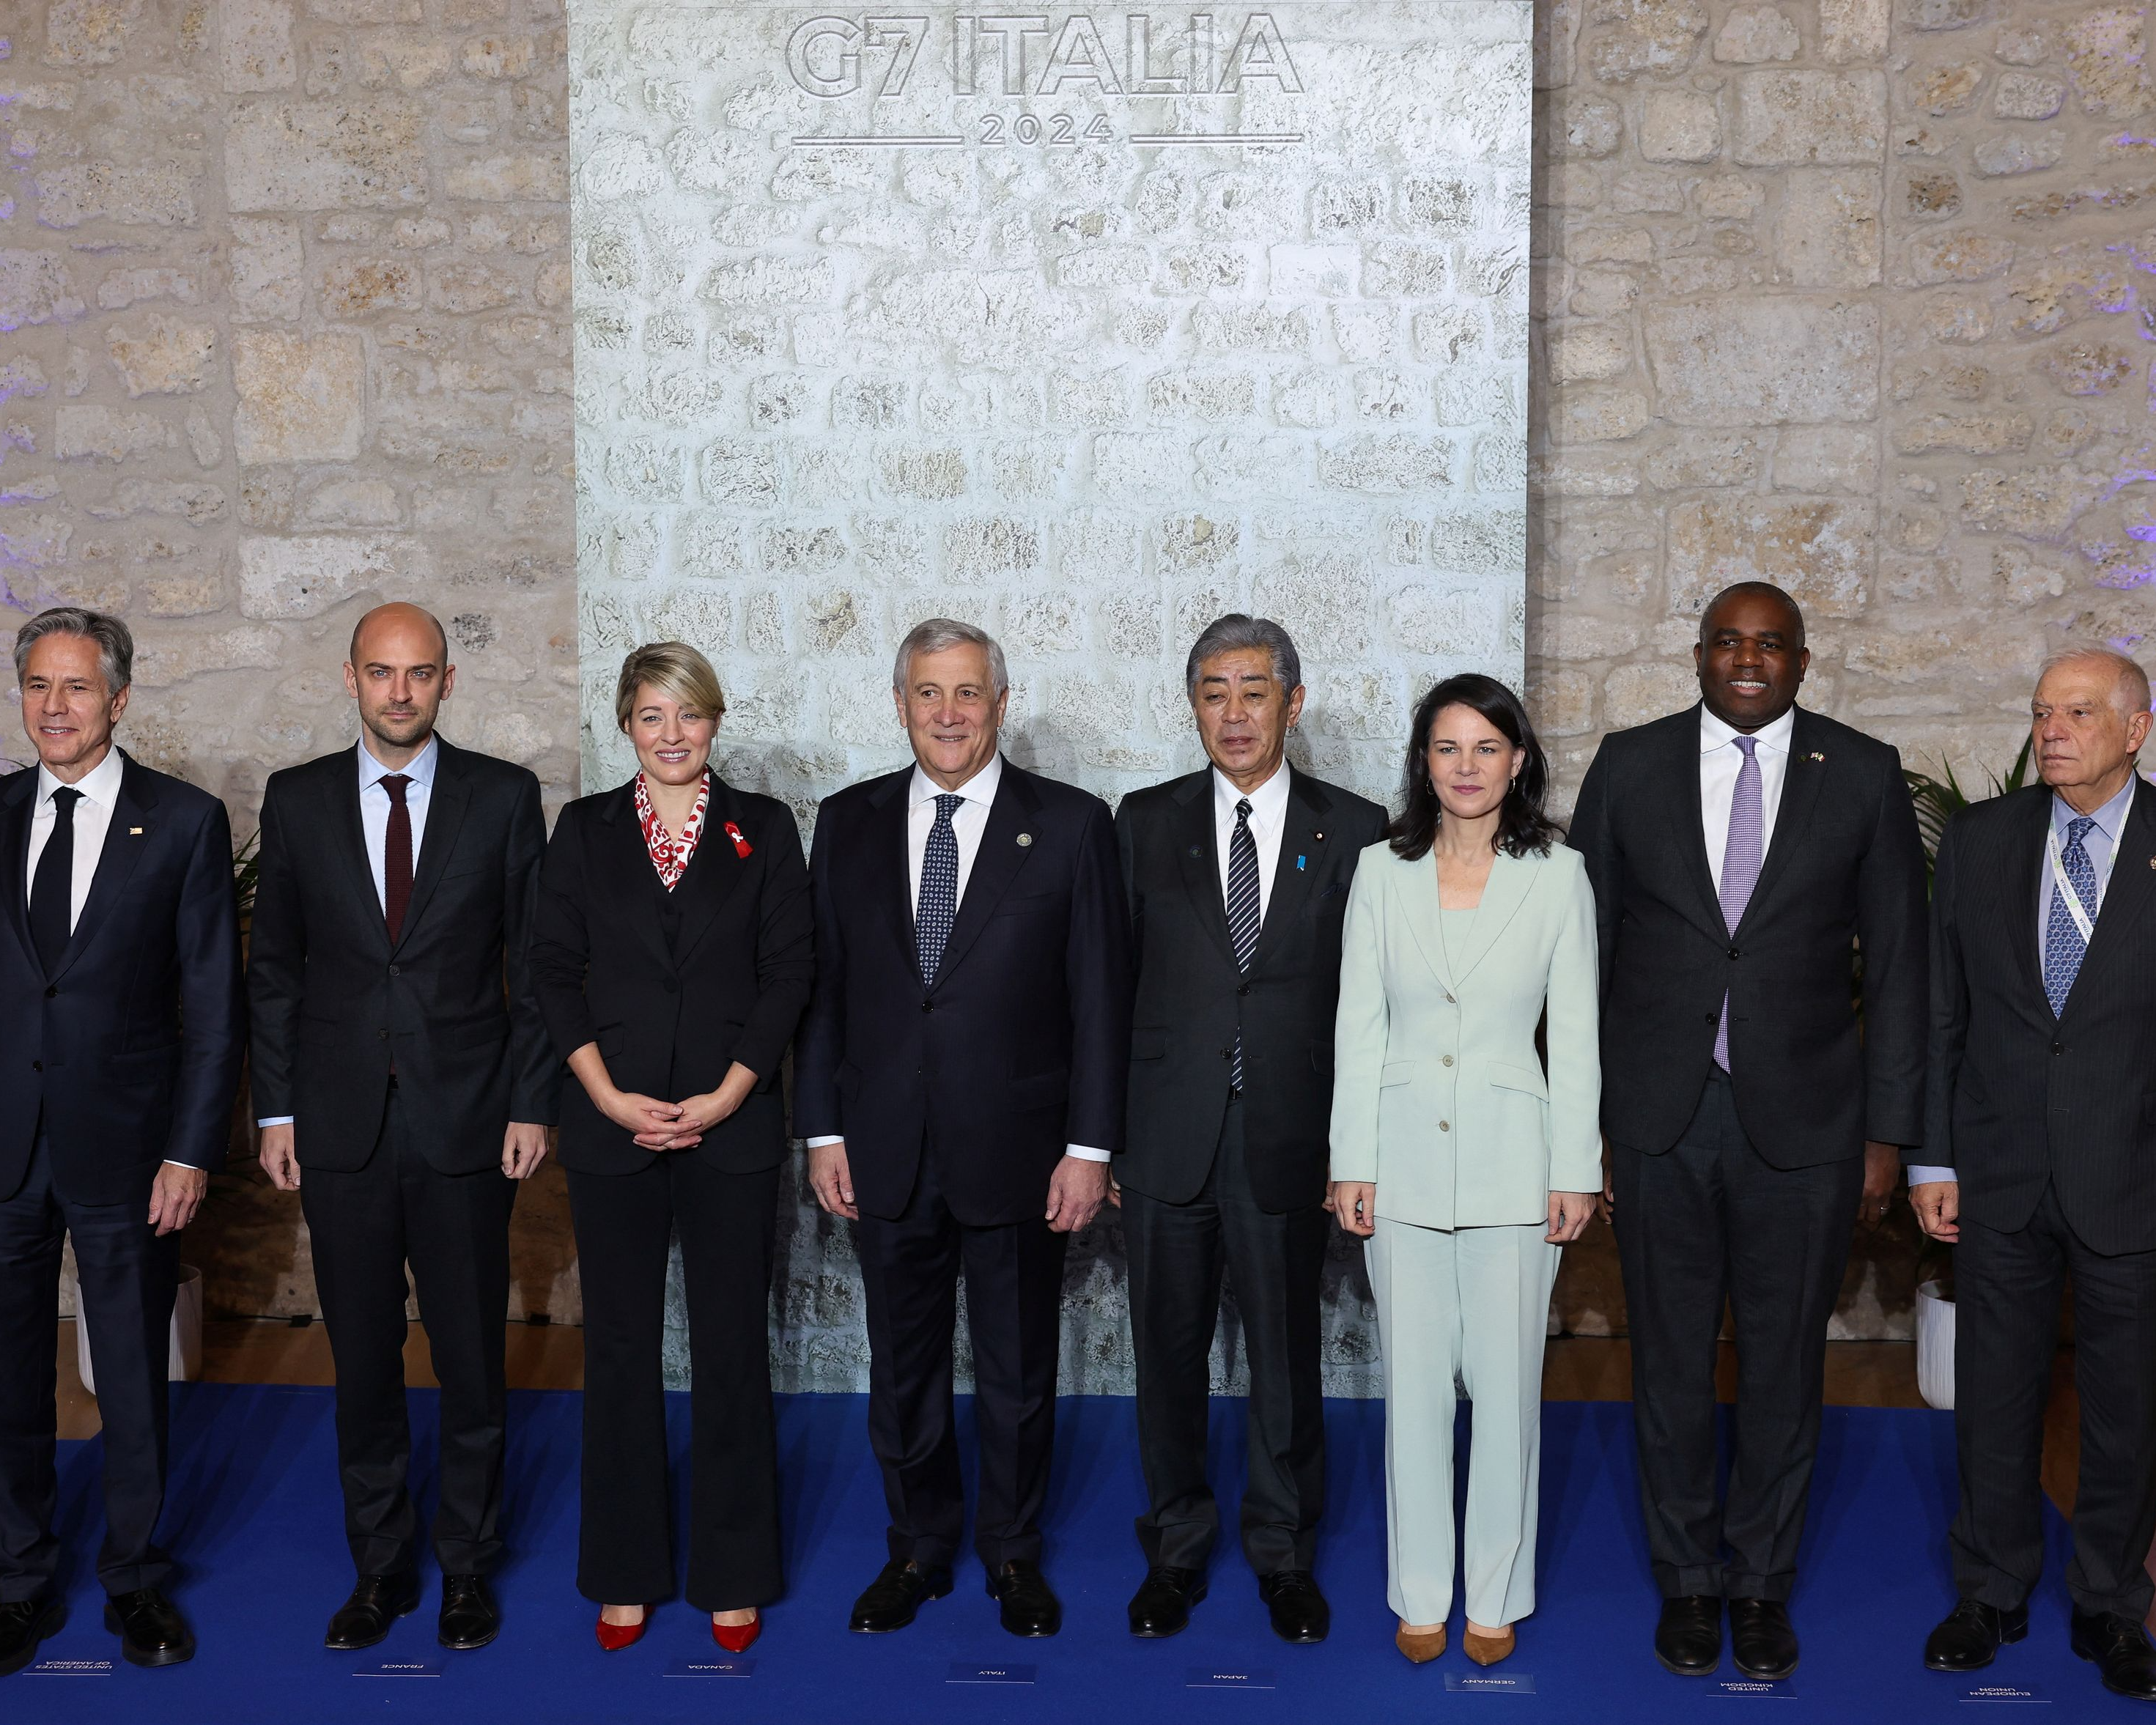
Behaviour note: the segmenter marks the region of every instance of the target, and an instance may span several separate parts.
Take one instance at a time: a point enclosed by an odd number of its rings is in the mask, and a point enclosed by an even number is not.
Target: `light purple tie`
[[[1734,786],[1719,890],[1719,901],[1727,931],[1732,937],[1743,916],[1759,877],[1763,857],[1763,810],[1761,773],[1755,755],[1756,738],[1739,735],[1732,740],[1744,757]],[[1727,1072],[1729,1069],[1728,999],[1726,992],[1713,1050],[1714,1062]]]

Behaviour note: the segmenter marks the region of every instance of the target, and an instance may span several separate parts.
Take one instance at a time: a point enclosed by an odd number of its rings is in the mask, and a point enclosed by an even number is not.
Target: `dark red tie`
[[[383,871],[385,919],[389,938],[393,945],[398,940],[412,895],[413,864],[411,821],[405,793],[410,779],[403,774],[385,775],[379,782],[389,797],[391,803],[386,832]]]

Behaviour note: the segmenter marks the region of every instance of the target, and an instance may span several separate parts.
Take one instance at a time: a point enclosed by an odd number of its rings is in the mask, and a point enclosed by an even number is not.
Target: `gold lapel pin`
[[[135,826],[129,829],[130,834],[140,836],[145,829],[139,826]],[[2156,865],[2155,862],[2151,865]]]
[[[1016,836],[1016,843],[1021,847],[1029,847],[1033,841],[1032,835],[1029,833],[1021,833]]]

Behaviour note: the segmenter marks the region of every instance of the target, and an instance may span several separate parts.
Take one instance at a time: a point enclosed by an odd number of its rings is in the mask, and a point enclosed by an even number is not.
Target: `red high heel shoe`
[[[762,1627],[760,1611],[758,1616],[749,1624],[737,1625],[722,1625],[715,1621],[712,1625],[712,1636],[715,1642],[728,1653],[738,1656],[746,1652],[759,1637]]]
[[[606,1622],[603,1617],[596,1623],[597,1640],[603,1651],[609,1653],[624,1649],[642,1639],[649,1620],[649,1611],[647,1606],[644,1617],[634,1625],[615,1625]]]

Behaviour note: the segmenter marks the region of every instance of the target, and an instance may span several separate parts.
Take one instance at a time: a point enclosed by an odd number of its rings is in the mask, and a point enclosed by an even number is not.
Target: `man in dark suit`
[[[133,640],[120,619],[72,607],[38,614],[18,632],[14,650],[23,720],[39,764],[0,781],[0,1675],[26,1666],[64,1616],[54,1591],[57,1292],[64,1236],[74,1240],[80,1323],[89,1325],[102,1425],[106,1531],[97,1571],[109,1597],[105,1615],[131,1663],[156,1667],[187,1661],[196,1645],[185,1619],[163,1593],[172,1566],[155,1540],[167,1477],[168,1331],[176,1293],[177,1234],[192,1221],[225,1152],[245,1034],[229,825],[218,800],[126,757],[112,742],[129,700]]]
[[[1276,1632],[1292,1643],[1322,1640],[1330,1612],[1312,1573],[1325,1473],[1319,1330],[1334,1033],[1343,911],[1359,851],[1383,836],[1386,812],[1360,797],[1294,770],[1284,753],[1305,698],[1294,643],[1278,624],[1235,613],[1210,624],[1189,650],[1185,681],[1209,768],[1126,797],[1116,818],[1137,968],[1127,1143],[1114,1165],[1127,1248],[1141,1454],[1151,1504],[1137,1527],[1150,1569],[1127,1610],[1133,1635],[1174,1635],[1201,1599],[1220,1515],[1205,1474],[1210,1355],[1224,1265],[1235,1290],[1248,1368],[1248,1477],[1240,1515],[1243,1543]]]
[[[1897,752],[1884,743],[1794,705],[1810,660],[1800,610],[1779,588],[1749,582],[1723,590],[1707,607],[1696,651],[1702,705],[1604,739],[1579,793],[1570,842],[1583,853],[1598,901],[1602,983],[1603,1127],[1629,1317],[1642,1497],[1652,1567],[1664,1599],[1654,1647],[1670,1671],[1705,1676],[1719,1665],[1726,1597],[1734,1662],[1748,1676],[1774,1680],[1795,1669],[1799,1647],[1787,1613],[1820,1426],[1825,1339],[1857,1214],[1876,1223],[1892,1190],[1901,1147],[1917,1141],[1922,1121],[1926,967],[1922,846]],[[1734,1312],[1739,1387],[1726,1502],[1717,1502],[1715,1361],[1725,1301]],[[1861,1024],[1852,976],[1852,947],[1861,951]]]
[[[1928,1234],[1955,1245],[1955,1415],[1961,1507],[1949,1537],[1959,1603],[1928,1638],[1926,1665],[1954,1673],[1988,1666],[2001,1642],[2021,1640],[2043,1555],[2040,1470],[2043,1424],[2064,1285],[2071,1285],[2082,1459],[2067,1579],[2072,1651],[2097,1664],[2107,1688],[2138,1700],[2156,1701],[2156,1655],[2143,1629],[2153,1589],[2144,1561],[2156,1524],[2156,792],[2134,770],[2152,726],[2148,676],[2131,658],[2100,648],[2063,654],[2046,666],[2033,700],[2032,749],[2043,783],[1970,806],[1948,825],[1938,854],[1933,904],[1933,1000],[1927,1131],[1909,1172],[1912,1204]]]
[[[818,975],[796,1051],[795,1126],[809,1141],[811,1183],[827,1212],[855,1220],[871,1353],[870,1434],[890,1507],[889,1562],[853,1608],[855,1631],[887,1632],[911,1623],[920,1602],[947,1594],[963,1517],[952,1401],[954,1301],[963,1269],[973,1349],[980,1480],[974,1541],[1005,1629],[1021,1636],[1055,1634],[1061,1607],[1042,1573],[1040,1526],[1052,1448],[1063,1259],[1069,1236],[1092,1219],[1108,1193],[1108,1161],[1122,1140],[1130,1029],[1129,927],[1109,810],[1096,797],[1013,767],[998,752],[1009,685],[1002,651],[978,628],[939,618],[915,627],[896,655],[893,693],[916,764],[843,790],[822,803],[811,854]]]
[[[527,944],[546,835],[537,779],[526,769],[451,746],[434,728],[454,679],[440,624],[418,607],[393,603],[361,619],[344,673],[362,723],[358,745],[271,776],[266,788],[248,977],[254,1012],[252,1084],[264,1166],[280,1189],[300,1190],[336,1375],[340,1471],[357,1587],[331,1620],[325,1643],[341,1651],[372,1645],[418,1603],[416,1520],[407,1483],[410,1445],[404,1392],[406,1266],[408,1261],[441,1391],[440,1489],[433,1543],[445,1579],[439,1625],[442,1645],[465,1650],[491,1641],[500,1620],[485,1579],[500,1553],[509,1221],[516,1188],[544,1157],[560,1071],[526,978]]]

